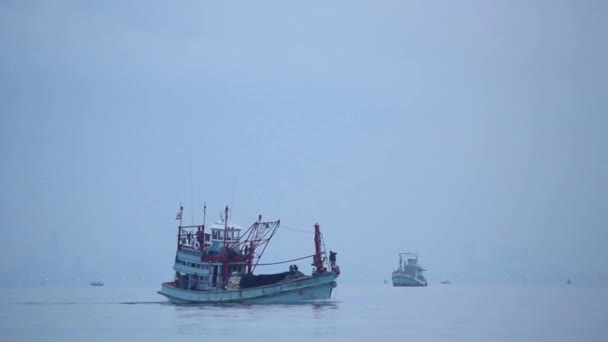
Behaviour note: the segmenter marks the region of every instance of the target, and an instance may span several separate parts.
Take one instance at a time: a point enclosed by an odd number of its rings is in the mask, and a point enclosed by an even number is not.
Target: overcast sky
[[[264,255],[268,263],[312,254],[314,235],[285,228],[310,230],[319,221],[329,249],[337,251],[345,283],[381,283],[397,265],[399,251],[417,251],[430,281],[451,278],[460,281],[563,281],[581,271],[608,284],[608,1],[214,1],[17,1],[0,2],[0,194],[1,204],[0,273],[5,283],[34,282],[47,277],[56,282],[127,281],[143,277],[156,281],[172,279],[178,204],[184,203],[186,220],[202,221],[201,203],[208,202],[208,224],[227,205],[233,206],[232,219],[247,228],[259,214],[284,224]],[[309,273],[309,261],[300,261],[300,268]]]

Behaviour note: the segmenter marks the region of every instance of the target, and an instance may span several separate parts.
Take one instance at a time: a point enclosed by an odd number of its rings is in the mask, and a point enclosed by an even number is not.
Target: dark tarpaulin
[[[304,276],[301,272],[295,271],[284,272],[275,274],[245,275],[241,277],[240,284],[240,289],[269,285],[280,282],[287,279],[296,278]]]

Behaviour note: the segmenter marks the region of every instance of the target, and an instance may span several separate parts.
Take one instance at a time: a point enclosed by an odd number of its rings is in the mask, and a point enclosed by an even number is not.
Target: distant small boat
[[[444,281],[439,282],[442,284],[450,284],[452,283],[448,280],[444,280]]]
[[[568,279],[566,283],[566,284],[570,285],[572,283],[570,279]]]
[[[100,281],[96,281],[94,282],[90,282],[90,285],[93,286],[104,286],[104,283]]]

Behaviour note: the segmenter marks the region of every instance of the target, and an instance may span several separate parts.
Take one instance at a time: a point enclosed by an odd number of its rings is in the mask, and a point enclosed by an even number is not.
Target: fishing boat
[[[90,285],[93,286],[104,286],[104,283],[100,281],[96,281],[94,282],[90,282]]]
[[[448,285],[452,283],[448,280],[444,280],[439,283],[446,285]]]
[[[175,274],[173,281],[162,283],[159,293],[175,304],[251,303],[288,303],[313,300],[329,299],[337,284],[336,280],[341,271],[336,263],[336,253],[331,251],[328,260],[319,224],[314,224],[314,237],[315,253],[311,255],[273,264],[287,263],[312,257],[312,273],[307,275],[299,271],[296,264],[289,265],[289,271],[272,274],[254,274],[257,266],[268,265],[259,262],[266,248],[280,225],[280,221],[263,221],[261,216],[246,230],[228,220],[228,206],[221,218],[209,227],[205,227],[205,219],[202,225],[182,225],[183,206],[175,217],[180,221],[178,228],[176,257],[173,267]]]
[[[427,280],[422,274],[424,270],[418,263],[418,257],[416,253],[399,253],[399,265],[398,269],[392,272],[392,281],[394,287],[412,287],[427,286]]]

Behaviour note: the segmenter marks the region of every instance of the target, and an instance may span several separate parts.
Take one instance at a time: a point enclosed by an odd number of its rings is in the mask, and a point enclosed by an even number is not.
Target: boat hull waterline
[[[173,283],[163,283],[161,289],[158,293],[168,298],[171,303],[178,304],[203,304],[226,303],[257,303],[261,304],[278,303],[288,303],[327,299],[331,298],[332,291],[337,285],[336,280],[337,274],[333,272],[325,272],[325,273],[264,286],[235,290],[213,291],[195,291],[183,289],[175,287]]]
[[[396,287],[420,287],[427,286],[426,282],[421,281],[413,278],[407,275],[399,274],[393,274],[392,278],[393,286]]]

